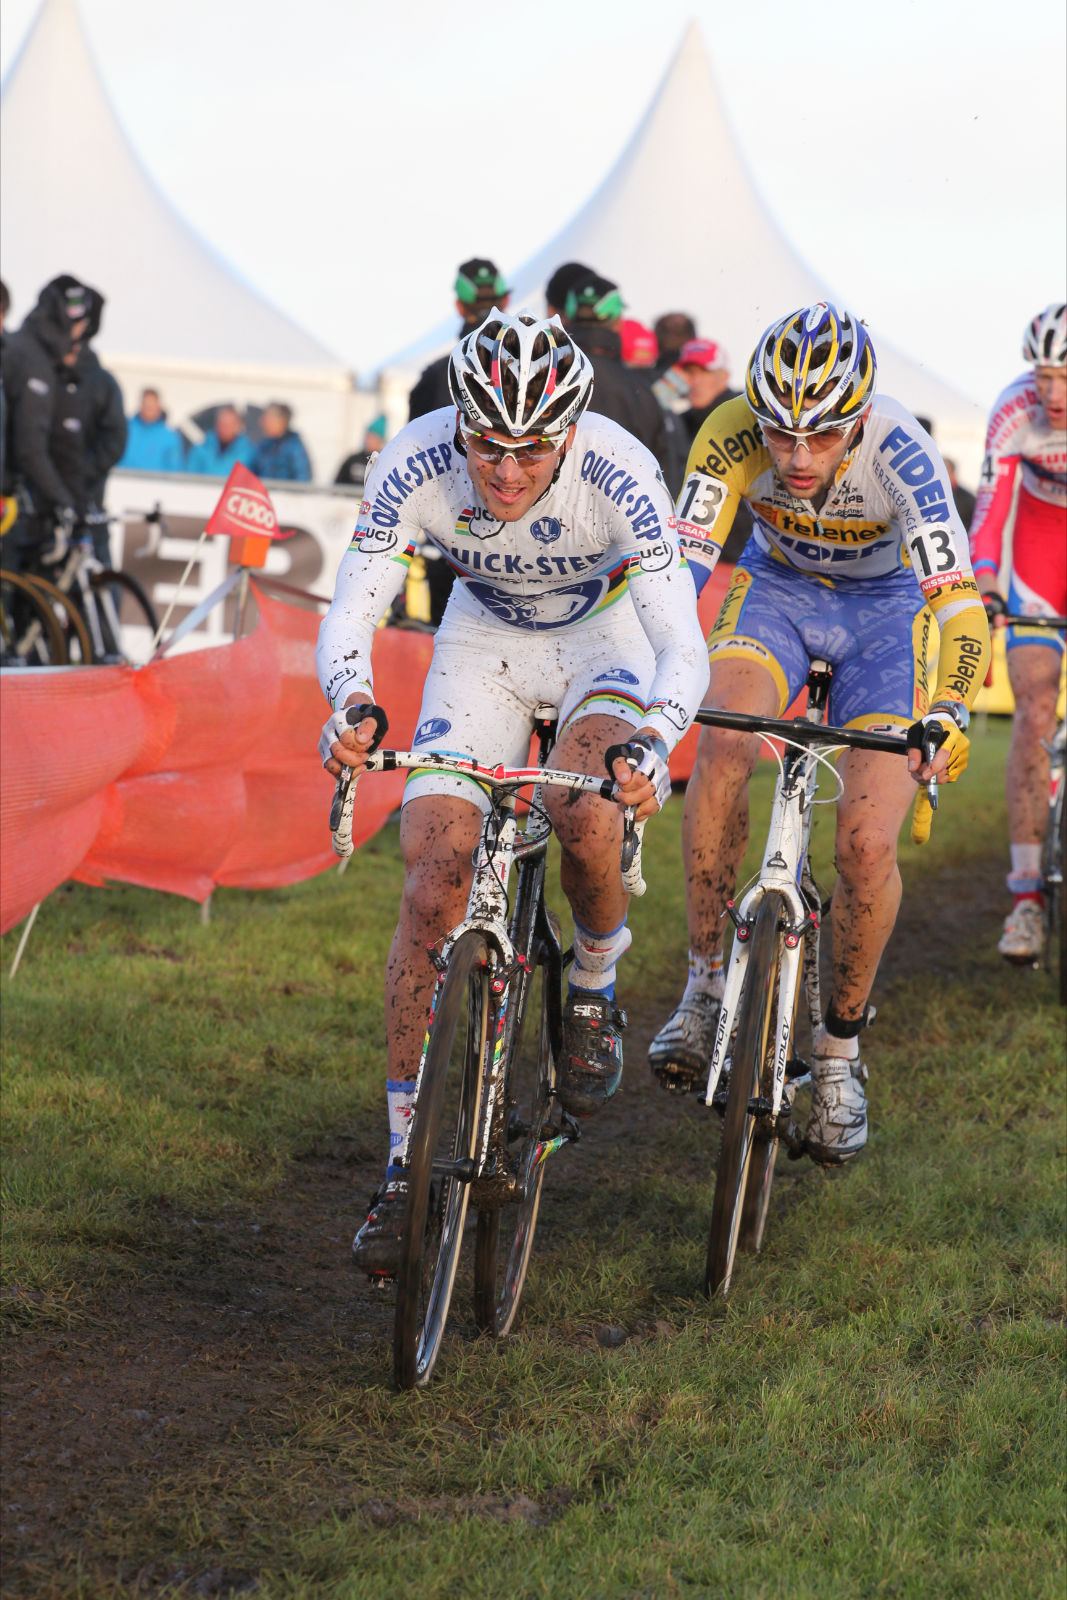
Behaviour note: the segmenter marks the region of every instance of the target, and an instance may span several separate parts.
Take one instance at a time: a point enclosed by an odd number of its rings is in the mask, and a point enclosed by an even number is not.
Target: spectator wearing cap
[[[503,276],[493,262],[485,258],[473,258],[461,264],[454,286],[456,309],[462,320],[457,338],[461,338],[481,322],[494,306],[502,310],[508,307],[509,290]],[[413,388],[409,400],[409,422],[452,403],[447,377],[451,351],[428,365]]]
[[[730,364],[728,355],[722,345],[713,340],[694,338],[684,344],[679,353],[676,367],[688,386],[688,409],[682,412],[680,419],[690,445],[712,409],[719,404],[736,397],[736,392],[729,387]]]
[[[249,468],[259,477],[277,481],[309,482],[312,476],[311,466],[307,451],[300,436],[292,427],[292,409],[281,401],[271,401],[265,408],[259,421],[263,436],[253,452]]]
[[[190,449],[184,466],[187,472],[206,476],[227,477],[237,462],[249,467],[254,451],[238,410],[232,404],[224,404],[218,407],[212,424],[201,442]]]
[[[179,432],[169,426],[158,389],[146,387],[142,392],[139,408],[129,419],[126,448],[119,463],[120,467],[153,472],[181,472],[183,465],[183,442]]]
[[[657,459],[672,496],[680,489],[685,457],[682,436],[673,417],[662,409],[642,374],[623,365],[619,329],[625,305],[616,283],[592,273],[572,283],[565,302],[564,321],[576,342],[590,359],[594,370],[593,410],[620,424],[648,448]]]
[[[334,481],[336,485],[360,487],[364,484],[368,466],[373,455],[381,450],[387,438],[387,418],[382,414],[373,419],[364,432],[362,447],[345,458],[338,470]]]
[[[95,289],[86,288],[87,317],[84,330],[63,359],[65,371],[58,398],[52,436],[54,458],[62,473],[75,487],[79,509],[84,517],[96,557],[106,568],[112,565],[107,521],[103,514],[107,477],[122,457],[128,434],[121,389],[113,374],[102,365],[90,344],[101,326],[105,297]]]
[[[564,263],[557,267],[549,278],[545,287],[546,311],[548,318],[556,315],[563,317],[565,313],[567,295],[572,286],[576,283],[594,276],[592,269],[581,263],[572,261]]]
[[[678,417],[689,450],[706,418],[717,407],[737,397],[737,392],[729,387],[730,361],[724,347],[717,341],[695,338],[686,342],[679,351],[677,363],[663,378],[675,375],[686,388],[689,405]],[[747,502],[742,500],[737,510],[720,559],[728,563],[736,561],[748,540],[753,528],[751,512]]]

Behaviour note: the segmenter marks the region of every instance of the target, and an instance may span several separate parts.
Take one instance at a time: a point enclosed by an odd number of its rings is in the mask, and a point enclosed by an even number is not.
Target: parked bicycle
[[[432,1374],[445,1329],[460,1257],[468,1204],[477,1212],[474,1270],[474,1314],[479,1331],[501,1338],[513,1327],[525,1281],[538,1213],[546,1160],[580,1135],[578,1124],[562,1110],[554,1091],[562,1031],[562,977],[571,953],[562,951],[558,923],[545,904],[544,887],[550,827],[541,792],[550,786],[612,798],[615,781],[546,767],[556,734],[557,712],[544,704],[533,712],[539,764],[532,768],[492,768],[435,752],[380,750],[366,761],[367,771],[424,768],[473,777],[491,792],[491,807],[484,817],[465,919],[430,954],[438,971],[420,1063],[407,1158],[409,1190],[398,1277],[394,1341],[394,1377],[400,1389],[426,1384]],[[330,822],[338,855],[350,854],[354,783],[347,768],[339,780]],[[622,873],[629,893],[641,893],[640,826],[625,812]],[[517,814],[519,791],[532,789],[524,819]],[[607,752],[608,771],[629,746],[616,746]]]
[[[1067,764],[1067,721],[1061,720],[1051,740],[1044,742],[1049,758],[1048,812],[1041,859],[1041,887],[1043,922],[1042,954],[1033,964],[1044,968],[1057,982],[1060,1003],[1067,1005],[1067,897],[1064,885],[1064,871],[1067,860],[1067,794],[1065,790],[1065,768]],[[1050,617],[1008,613],[1003,615],[1003,624],[1063,632],[1067,631],[1067,617]]]
[[[774,750],[773,739],[783,742],[765,850],[758,878],[739,902],[726,902],[735,932],[704,1100],[723,1114],[705,1274],[706,1293],[728,1293],[737,1250],[756,1252],[762,1244],[779,1141],[794,1160],[805,1154],[805,1140],[792,1115],[795,1094],[810,1083],[809,1063],[795,1050],[801,986],[811,1033],[817,1033],[822,1019],[818,944],[824,901],[811,869],[809,846],[814,804],[834,804],[844,786],[829,756],[845,747],[907,755],[905,740],[886,734],[824,725],[832,670],[825,661],[813,660],[808,679],[808,707],[805,717],[785,720],[702,708],[698,722],[757,734]],[[918,797],[912,838],[926,837],[929,825],[928,807],[937,807],[936,779]],[[834,778],[836,793],[822,801],[815,799],[821,768]],[[932,746],[924,750],[924,761],[932,758]]]
[[[54,546],[42,553],[37,572],[0,573],[0,592],[4,597],[4,664],[58,665],[122,663],[139,666],[149,659],[157,625],[154,608],[138,582],[128,573],[106,568],[93,553],[91,529],[97,522],[114,520],[94,512],[75,533],[62,524],[57,526]]]

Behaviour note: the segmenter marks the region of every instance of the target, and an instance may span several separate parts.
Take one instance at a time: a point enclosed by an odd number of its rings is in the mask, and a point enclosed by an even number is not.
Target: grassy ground
[[[381,1596],[749,1597],[1063,1595],[1063,1014],[1044,975],[1007,968],[994,954],[1003,897],[1003,726],[989,726],[922,854],[905,847],[906,905],[875,996],[882,1014],[867,1043],[873,1130],[870,1151],[844,1174],[781,1161],[763,1255],[740,1265],[729,1305],[700,1296],[715,1135],[705,1110],[664,1096],[643,1073],[644,1046],[677,992],[686,950],[676,800],[648,838],[649,897],[635,905],[623,997],[632,1014],[625,1088],[579,1146],[552,1165],[518,1334],[499,1346],[472,1338],[463,1285],[433,1386],[400,1396],[389,1388],[391,1299],[351,1274],[346,1258],[354,1222],[385,1161],[380,982],[399,883],[394,829],[364,847],[349,870],[278,894],[217,893],[207,928],[187,903],[133,890],[59,892],[43,908],[18,978],[4,981],[5,1594],[33,1597],[250,1594],[280,1600],[377,1600]]]

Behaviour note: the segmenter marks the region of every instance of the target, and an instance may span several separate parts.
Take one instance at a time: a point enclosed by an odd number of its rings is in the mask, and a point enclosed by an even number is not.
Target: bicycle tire
[[[773,1037],[778,967],[777,947],[780,921],[788,918],[788,903],[780,893],[770,889],[759,904],[751,936],[745,977],[738,1003],[736,1032],[730,1066],[730,1079],[718,1160],[704,1282],[705,1294],[728,1294],[737,1250],[741,1242],[746,1190],[752,1174],[752,1159],[760,1122],[749,1106],[759,1095],[769,1039]],[[759,1199],[765,1217],[773,1165],[773,1149],[768,1164],[761,1160],[756,1187],[767,1190]]]
[[[28,575],[29,580],[43,597],[52,610],[63,633],[67,664],[76,665],[91,665],[94,660],[94,653],[87,626],[74,598],[49,580],[37,574]]]
[[[504,1073],[503,1112],[506,1119],[506,1166],[520,1194],[516,1200],[477,1209],[474,1291],[475,1318],[479,1331],[501,1339],[513,1328],[526,1279],[539,1210],[545,1167],[536,1159],[548,1122],[556,1080],[556,1058],[553,1046],[552,995],[559,995],[562,973],[559,922],[552,913],[547,914],[551,935],[532,944],[530,962],[517,1003],[518,1009],[507,1046],[508,1058]]]
[[[67,664],[67,654],[63,631],[51,607],[26,576],[4,570],[0,574],[0,665],[58,666]],[[27,638],[34,624],[39,628],[36,637],[27,644]]]
[[[1054,806],[1050,810],[1043,860],[1044,964],[1057,985],[1060,1003],[1067,1006],[1067,895],[1065,891],[1064,872],[1067,865],[1067,794],[1065,790],[1066,774],[1061,774]]]
[[[460,1255],[469,1195],[469,1180],[435,1172],[435,1164],[475,1157],[482,1064],[489,1035],[489,950],[483,933],[469,929],[454,944],[436,996],[408,1150],[409,1192],[401,1245],[394,1333],[394,1376],[397,1388],[406,1389],[427,1384],[434,1367],[445,1328]]]
[[[132,666],[144,665],[151,657],[153,644],[158,627],[158,620],[151,602],[139,582],[126,572],[109,569],[91,574],[89,581],[92,591],[122,589],[132,612],[141,614],[134,626],[139,624],[147,629],[147,638],[142,649],[132,650],[123,646],[129,643],[129,621],[123,621],[122,613],[125,608],[120,602],[117,638],[109,608],[97,603],[98,616],[104,644],[104,658],[109,661],[119,661]]]

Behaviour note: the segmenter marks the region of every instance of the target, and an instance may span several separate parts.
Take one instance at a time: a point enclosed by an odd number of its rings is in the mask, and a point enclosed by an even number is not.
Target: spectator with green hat
[[[472,258],[460,264],[454,285],[455,305],[462,322],[457,337],[461,338],[479,324],[494,307],[504,311],[508,306],[509,290],[506,281],[493,261],[487,258]],[[450,404],[451,400],[447,379],[450,351],[429,364],[413,388],[409,400],[409,421]]]

